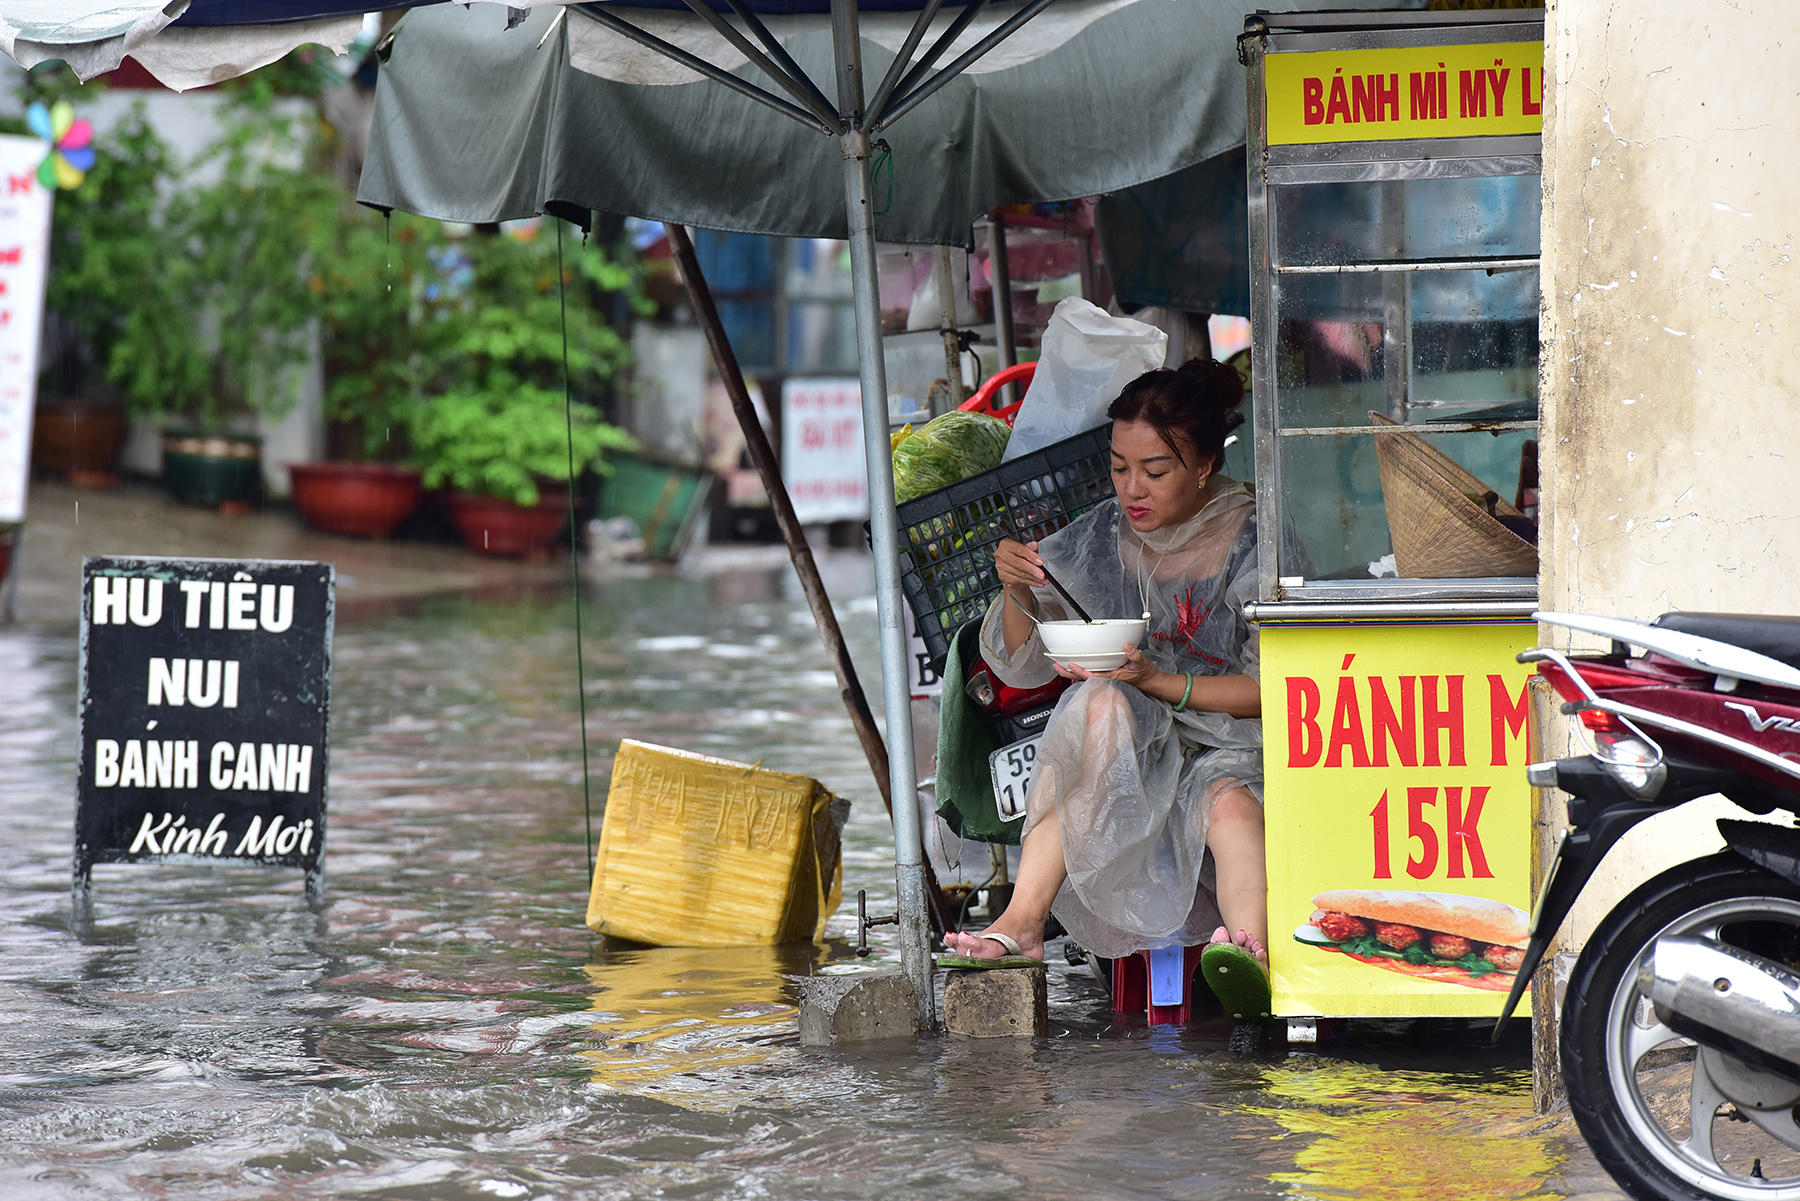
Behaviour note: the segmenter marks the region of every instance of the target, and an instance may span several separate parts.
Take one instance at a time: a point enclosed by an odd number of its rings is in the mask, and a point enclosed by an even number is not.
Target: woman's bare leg
[[[1225,923],[1214,935],[1214,941],[1234,941],[1267,964],[1267,889],[1263,808],[1246,789],[1238,786],[1219,795],[1212,808],[1206,840],[1215,862],[1218,905]]]
[[[1051,905],[1067,874],[1057,813],[1053,812],[1037,823],[1022,841],[1020,866],[1011,901],[1006,910],[989,928],[1012,937],[1018,942],[1023,953],[1033,958],[1043,959],[1043,934]],[[945,943],[952,952],[975,958],[998,958],[1008,953],[999,943],[973,934],[953,932],[946,936]]]
[[[1016,939],[1026,956],[1043,958],[1043,931],[1051,906],[1067,875],[1057,809],[1036,822],[1022,841],[1020,867],[1011,904],[988,928]],[[1131,710],[1117,683],[1098,679],[1081,685],[1092,692],[1087,698],[1083,753],[1086,764],[1100,763],[1116,752],[1122,732],[1130,730]],[[953,952],[977,958],[998,958],[1007,953],[999,944],[976,935],[953,933],[946,936],[945,943]],[[1055,796],[1058,784],[1051,768],[1034,783],[1034,796],[1040,788]]]

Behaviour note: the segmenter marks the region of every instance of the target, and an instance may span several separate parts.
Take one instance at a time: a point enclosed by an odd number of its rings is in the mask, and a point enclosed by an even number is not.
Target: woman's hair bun
[[[1195,357],[1184,362],[1178,370],[1182,373],[1192,375],[1200,379],[1228,410],[1237,408],[1244,399],[1243,381],[1236,368],[1212,358]]]
[[[1244,384],[1236,368],[1209,358],[1193,358],[1177,369],[1153,369],[1126,385],[1107,413],[1114,421],[1140,421],[1150,424],[1177,455],[1182,457],[1182,444],[1192,448],[1202,460],[1211,460],[1215,471],[1229,430],[1243,423]]]

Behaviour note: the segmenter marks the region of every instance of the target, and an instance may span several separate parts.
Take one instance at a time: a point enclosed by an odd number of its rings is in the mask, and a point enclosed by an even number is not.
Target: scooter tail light
[[[1566,701],[1577,701],[1585,699],[1582,691],[1571,675],[1549,661],[1539,663],[1539,673],[1547,679],[1560,697]]]
[[[1564,701],[1573,704],[1585,703],[1589,699],[1581,684],[1570,672],[1555,664],[1542,661],[1539,665],[1540,673],[1550,682],[1553,688]],[[1613,715],[1597,709],[1581,709],[1577,715],[1585,728],[1596,733],[1625,734],[1629,732],[1629,728]]]
[[[1583,725],[1588,729],[1598,734],[1623,735],[1629,732],[1627,727],[1614,715],[1600,710],[1588,709],[1580,712],[1579,717]]]

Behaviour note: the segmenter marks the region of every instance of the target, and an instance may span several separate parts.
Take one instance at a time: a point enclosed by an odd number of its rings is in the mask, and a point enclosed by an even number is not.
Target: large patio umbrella
[[[974,1],[949,17],[938,0],[887,0],[882,13],[861,14],[855,0],[777,4],[722,0],[736,23],[701,0],[689,0],[692,12],[590,4],[558,14],[532,13],[509,32],[498,13],[442,7],[411,12],[396,29],[382,72],[360,196],[365,203],[466,222],[598,210],[746,232],[847,239],[850,246],[879,617],[903,967],[913,983],[922,1026],[934,1019],[918,809],[876,269],[876,240],[969,244],[972,222],[998,205],[1088,196],[1165,176],[1243,143],[1244,91],[1234,45],[1242,24],[1242,0],[1060,0]]]
[[[998,204],[1091,196],[1163,176],[1243,144],[1244,94],[1234,55],[1242,0],[1058,0],[1052,19],[1039,18],[1052,0],[973,1],[946,11],[944,0],[870,0],[866,17],[855,0],[685,0],[690,11],[597,5],[551,14],[527,12],[533,0],[510,0],[506,8],[421,6],[397,27],[381,77],[362,200],[461,221],[601,210],[752,232],[846,238],[851,252],[886,707],[903,967],[915,986],[921,1026],[934,1022],[923,863],[917,808],[874,238],[967,244],[972,220]],[[130,53],[175,87],[227,76],[273,60],[272,46],[341,39],[349,27],[339,0],[0,0],[0,47],[26,64],[61,56],[87,78]],[[338,18],[329,39],[300,24]],[[879,158],[892,172],[876,190],[870,176]],[[176,52],[152,66],[166,38]]]

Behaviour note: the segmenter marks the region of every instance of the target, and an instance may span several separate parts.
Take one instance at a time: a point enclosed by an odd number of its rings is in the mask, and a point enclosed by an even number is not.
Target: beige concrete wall
[[[1692,3],[1688,0],[1554,0],[1547,15],[1544,156],[1542,382],[1542,599],[1545,606],[1646,619],[1670,609],[1800,613],[1800,269],[1794,264],[1800,225],[1800,6],[1785,0]],[[1600,882],[1565,934],[1564,950],[1575,948],[1612,901],[1655,870],[1720,846],[1710,813],[1692,812],[1645,824],[1608,858]],[[1567,633],[1545,631],[1555,645],[1567,645]]]

